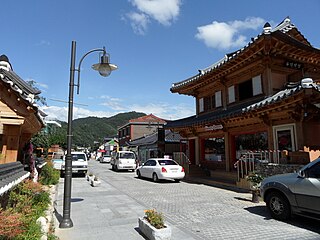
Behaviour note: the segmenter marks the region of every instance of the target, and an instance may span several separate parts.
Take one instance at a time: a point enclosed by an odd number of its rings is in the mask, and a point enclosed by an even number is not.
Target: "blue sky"
[[[172,84],[186,79],[198,73],[198,69],[203,69],[224,57],[224,55],[242,47],[252,38],[261,33],[263,25],[268,22],[274,27],[288,16],[314,47],[320,48],[319,26],[320,22],[320,1],[316,0],[301,1],[297,0],[271,0],[267,1],[249,0],[240,1],[236,0],[215,1],[211,0],[72,0],[28,0],[1,1],[1,24],[0,53],[8,56],[15,72],[25,80],[34,80],[46,99],[48,106],[43,109],[48,115],[47,119],[67,120],[67,104],[59,101],[68,101],[71,48],[72,39],[77,42],[77,65],[82,56],[89,50],[105,46],[111,57],[111,62],[119,67],[106,79],[91,69],[91,65],[98,62],[98,53],[92,53],[85,58],[81,67],[81,79],[80,94],[74,96],[74,118],[93,116],[102,117],[109,117],[122,112],[134,111],[152,114],[165,119],[174,120],[195,114],[195,101],[193,97],[170,93],[170,88]]]

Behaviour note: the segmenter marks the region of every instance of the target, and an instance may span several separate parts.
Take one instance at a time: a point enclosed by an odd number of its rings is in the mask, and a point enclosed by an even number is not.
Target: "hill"
[[[131,112],[121,113],[111,117],[107,118],[90,117],[77,119],[73,120],[73,145],[82,146],[84,147],[89,146],[93,146],[94,142],[97,141],[101,143],[103,142],[104,137],[117,136],[117,128],[127,123],[130,119],[134,119],[146,115],[145,113]],[[63,128],[67,129],[67,122],[61,122]]]

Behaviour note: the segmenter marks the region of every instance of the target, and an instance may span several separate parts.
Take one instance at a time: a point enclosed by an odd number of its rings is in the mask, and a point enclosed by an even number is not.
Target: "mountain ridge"
[[[132,111],[130,112],[120,113],[110,117],[101,117],[103,118],[96,117],[92,117],[80,118],[73,120],[73,145],[84,147],[93,146],[95,142],[103,143],[104,137],[115,137],[117,134],[117,128],[129,122],[129,120],[137,118],[146,115],[145,113]],[[59,121],[58,121],[67,133],[67,122]]]

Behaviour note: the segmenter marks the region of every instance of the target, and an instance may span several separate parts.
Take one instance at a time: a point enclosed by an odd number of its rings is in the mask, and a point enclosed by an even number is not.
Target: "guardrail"
[[[238,176],[238,181],[242,178],[244,178],[251,172],[255,170],[255,164],[258,163],[274,163],[279,164],[280,162],[281,155],[282,151],[278,150],[263,150],[259,151],[241,151],[240,153],[241,157],[239,159],[234,165],[234,166],[237,170]]]

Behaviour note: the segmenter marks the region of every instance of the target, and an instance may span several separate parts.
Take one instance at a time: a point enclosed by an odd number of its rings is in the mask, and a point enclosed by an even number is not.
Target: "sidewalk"
[[[54,218],[55,226],[55,235],[62,240],[87,240],[91,239],[98,240],[104,240],[108,239],[117,240],[135,240],[146,239],[139,233],[138,222],[138,217],[144,216],[144,210],[148,208],[115,188],[103,180],[100,186],[93,188],[85,178],[72,178],[72,185],[71,212],[71,217],[74,227],[66,229],[59,229],[59,221],[62,217],[63,209],[63,184],[64,179],[60,179],[55,198],[55,214]],[[172,240],[190,240],[194,239],[169,222],[172,229]]]

